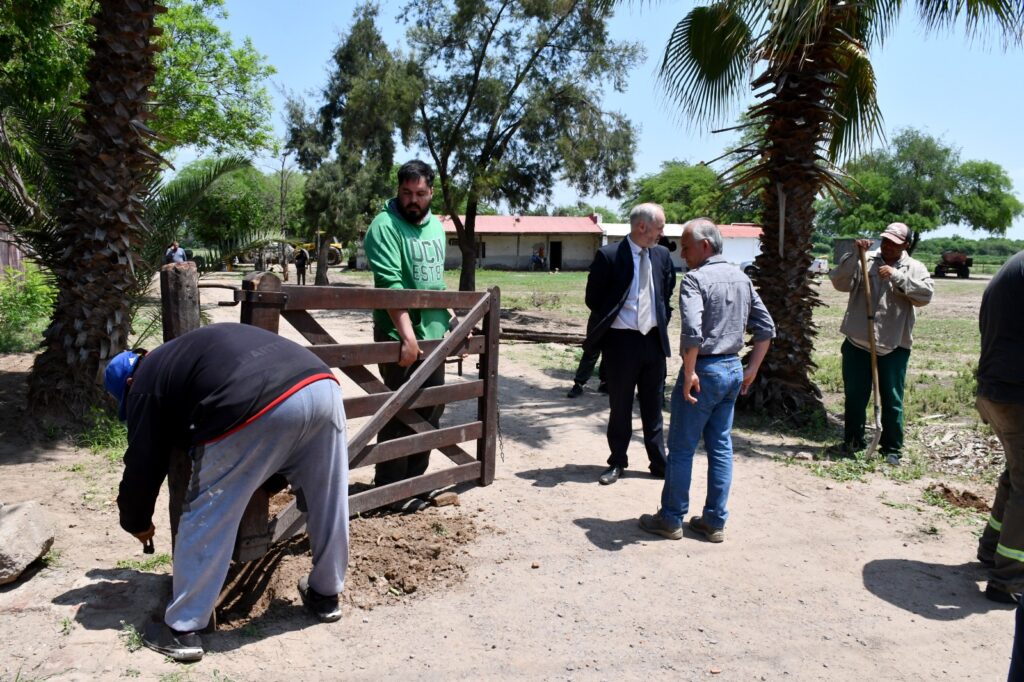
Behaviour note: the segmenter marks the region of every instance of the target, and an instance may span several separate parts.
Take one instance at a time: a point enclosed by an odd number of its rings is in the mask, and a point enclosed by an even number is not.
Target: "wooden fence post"
[[[198,273],[194,262],[165,264],[160,271],[161,305],[164,343],[200,327],[200,305],[198,285]],[[167,482],[169,495],[168,508],[170,523],[172,552],[175,545],[179,523],[191,476],[192,464],[187,452],[179,448],[173,448],[169,457]]]
[[[487,348],[479,359],[479,376],[487,381],[487,392],[478,399],[478,412],[480,420],[484,423],[484,436],[477,441],[477,458],[481,463],[480,485],[486,486],[492,483],[495,475],[496,461],[496,437],[498,425],[497,396],[499,339],[500,335],[500,290],[497,286],[488,289],[489,307],[482,324],[487,340]]]
[[[163,329],[163,338],[165,342],[199,328],[200,324],[200,311],[198,281],[198,273],[194,262],[168,264],[162,266],[160,272],[161,301]]]

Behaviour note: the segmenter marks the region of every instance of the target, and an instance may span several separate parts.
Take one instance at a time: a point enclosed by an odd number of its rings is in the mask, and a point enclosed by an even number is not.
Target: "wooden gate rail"
[[[241,288],[234,291],[234,303],[241,303],[240,321],[278,333],[282,317],[310,343],[309,350],[348,377],[367,394],[343,398],[347,418],[370,418],[349,440],[350,468],[358,468],[435,448],[452,460],[454,466],[349,496],[350,513],[354,515],[442,487],[472,480],[488,486],[494,479],[497,423],[497,379],[500,297],[497,287],[481,292],[418,291],[284,285],[271,273],[255,272],[244,277]],[[395,309],[454,309],[463,312],[455,329],[443,339],[418,343],[424,355],[421,365],[397,391],[391,391],[366,365],[399,361],[401,344],[396,341],[339,344],[308,311]],[[240,562],[261,558],[273,543],[305,530],[305,516],[294,501],[270,518],[268,490],[260,490],[253,494],[239,527],[234,559]],[[161,288],[165,322],[165,341],[199,326],[199,305],[196,270],[189,263],[166,265],[161,270]],[[448,358],[464,354],[479,356],[479,378],[425,389],[422,384]],[[467,423],[435,428],[414,411],[421,408],[476,399],[476,418]],[[191,467],[172,465],[168,480],[171,491],[172,533]],[[369,442],[393,418],[405,424],[413,434],[380,443]],[[458,444],[476,440],[475,457]]]

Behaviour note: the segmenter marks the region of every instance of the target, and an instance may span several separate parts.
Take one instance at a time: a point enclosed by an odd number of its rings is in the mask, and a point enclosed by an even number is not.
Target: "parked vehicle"
[[[829,271],[829,266],[828,259],[824,257],[820,257],[814,259],[809,269],[810,273],[817,275],[826,275]]]
[[[342,260],[344,247],[340,242],[334,241],[329,244],[327,262],[328,266],[333,267],[341,264]],[[310,256],[311,260],[315,261],[318,257],[317,245],[313,243],[304,243],[299,245],[306,249]]]
[[[956,249],[946,249],[941,254],[939,262],[935,265],[934,276],[940,278],[946,277],[947,273],[955,272],[958,278],[969,278],[969,269],[973,264],[973,258],[969,256],[963,251]]]

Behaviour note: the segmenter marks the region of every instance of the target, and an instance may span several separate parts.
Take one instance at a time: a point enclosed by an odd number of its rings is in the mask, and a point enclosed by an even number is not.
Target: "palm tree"
[[[677,24],[665,50],[660,75],[662,84],[687,117],[705,126],[720,119],[752,87],[761,101],[749,108],[747,125],[764,127],[764,135],[734,151],[734,165],[725,173],[731,184],[759,194],[763,205],[761,249],[755,283],[779,330],[750,395],[753,407],[800,418],[821,409],[821,394],[810,378],[815,330],[812,314],[819,301],[809,274],[815,213],[813,203],[820,192],[844,192],[836,162],[862,148],[882,132],[882,117],[876,99],[876,81],[867,50],[881,42],[894,26],[904,3],[900,0],[724,0],[694,9]],[[942,0],[922,0],[917,4],[925,25],[936,28],[952,26],[961,13],[971,34],[990,22],[1012,39],[1019,35],[1021,15],[1013,0],[970,0],[951,4]],[[760,70],[751,80],[748,75],[755,68]]]
[[[61,208],[73,194],[73,186],[77,176],[73,164],[76,132],[79,124],[71,106],[56,104],[49,107],[25,106],[12,102],[0,102],[0,120],[13,135],[0,137],[0,161],[19,182],[0,185],[0,222],[10,226],[14,240],[47,272],[54,273],[64,268],[65,251]],[[181,236],[188,215],[212,184],[225,174],[251,165],[247,158],[231,155],[206,163],[199,172],[179,175],[169,182],[153,180],[145,191],[141,206],[143,218],[138,248],[133,254],[134,277],[120,298],[128,300],[129,321],[137,321],[140,308],[147,303],[145,295],[154,275],[162,264],[166,245]]]

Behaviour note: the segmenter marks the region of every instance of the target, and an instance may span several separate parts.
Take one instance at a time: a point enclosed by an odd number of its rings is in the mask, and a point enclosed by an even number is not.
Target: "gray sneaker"
[[[652,514],[643,514],[639,519],[639,524],[642,529],[650,533],[674,540],[680,540],[683,536],[681,524],[675,526],[663,518],[660,513]]]
[[[720,543],[724,541],[724,528],[714,528],[709,525],[699,516],[692,516],[688,524],[691,530],[697,533],[704,535],[709,542],[716,543]]]

